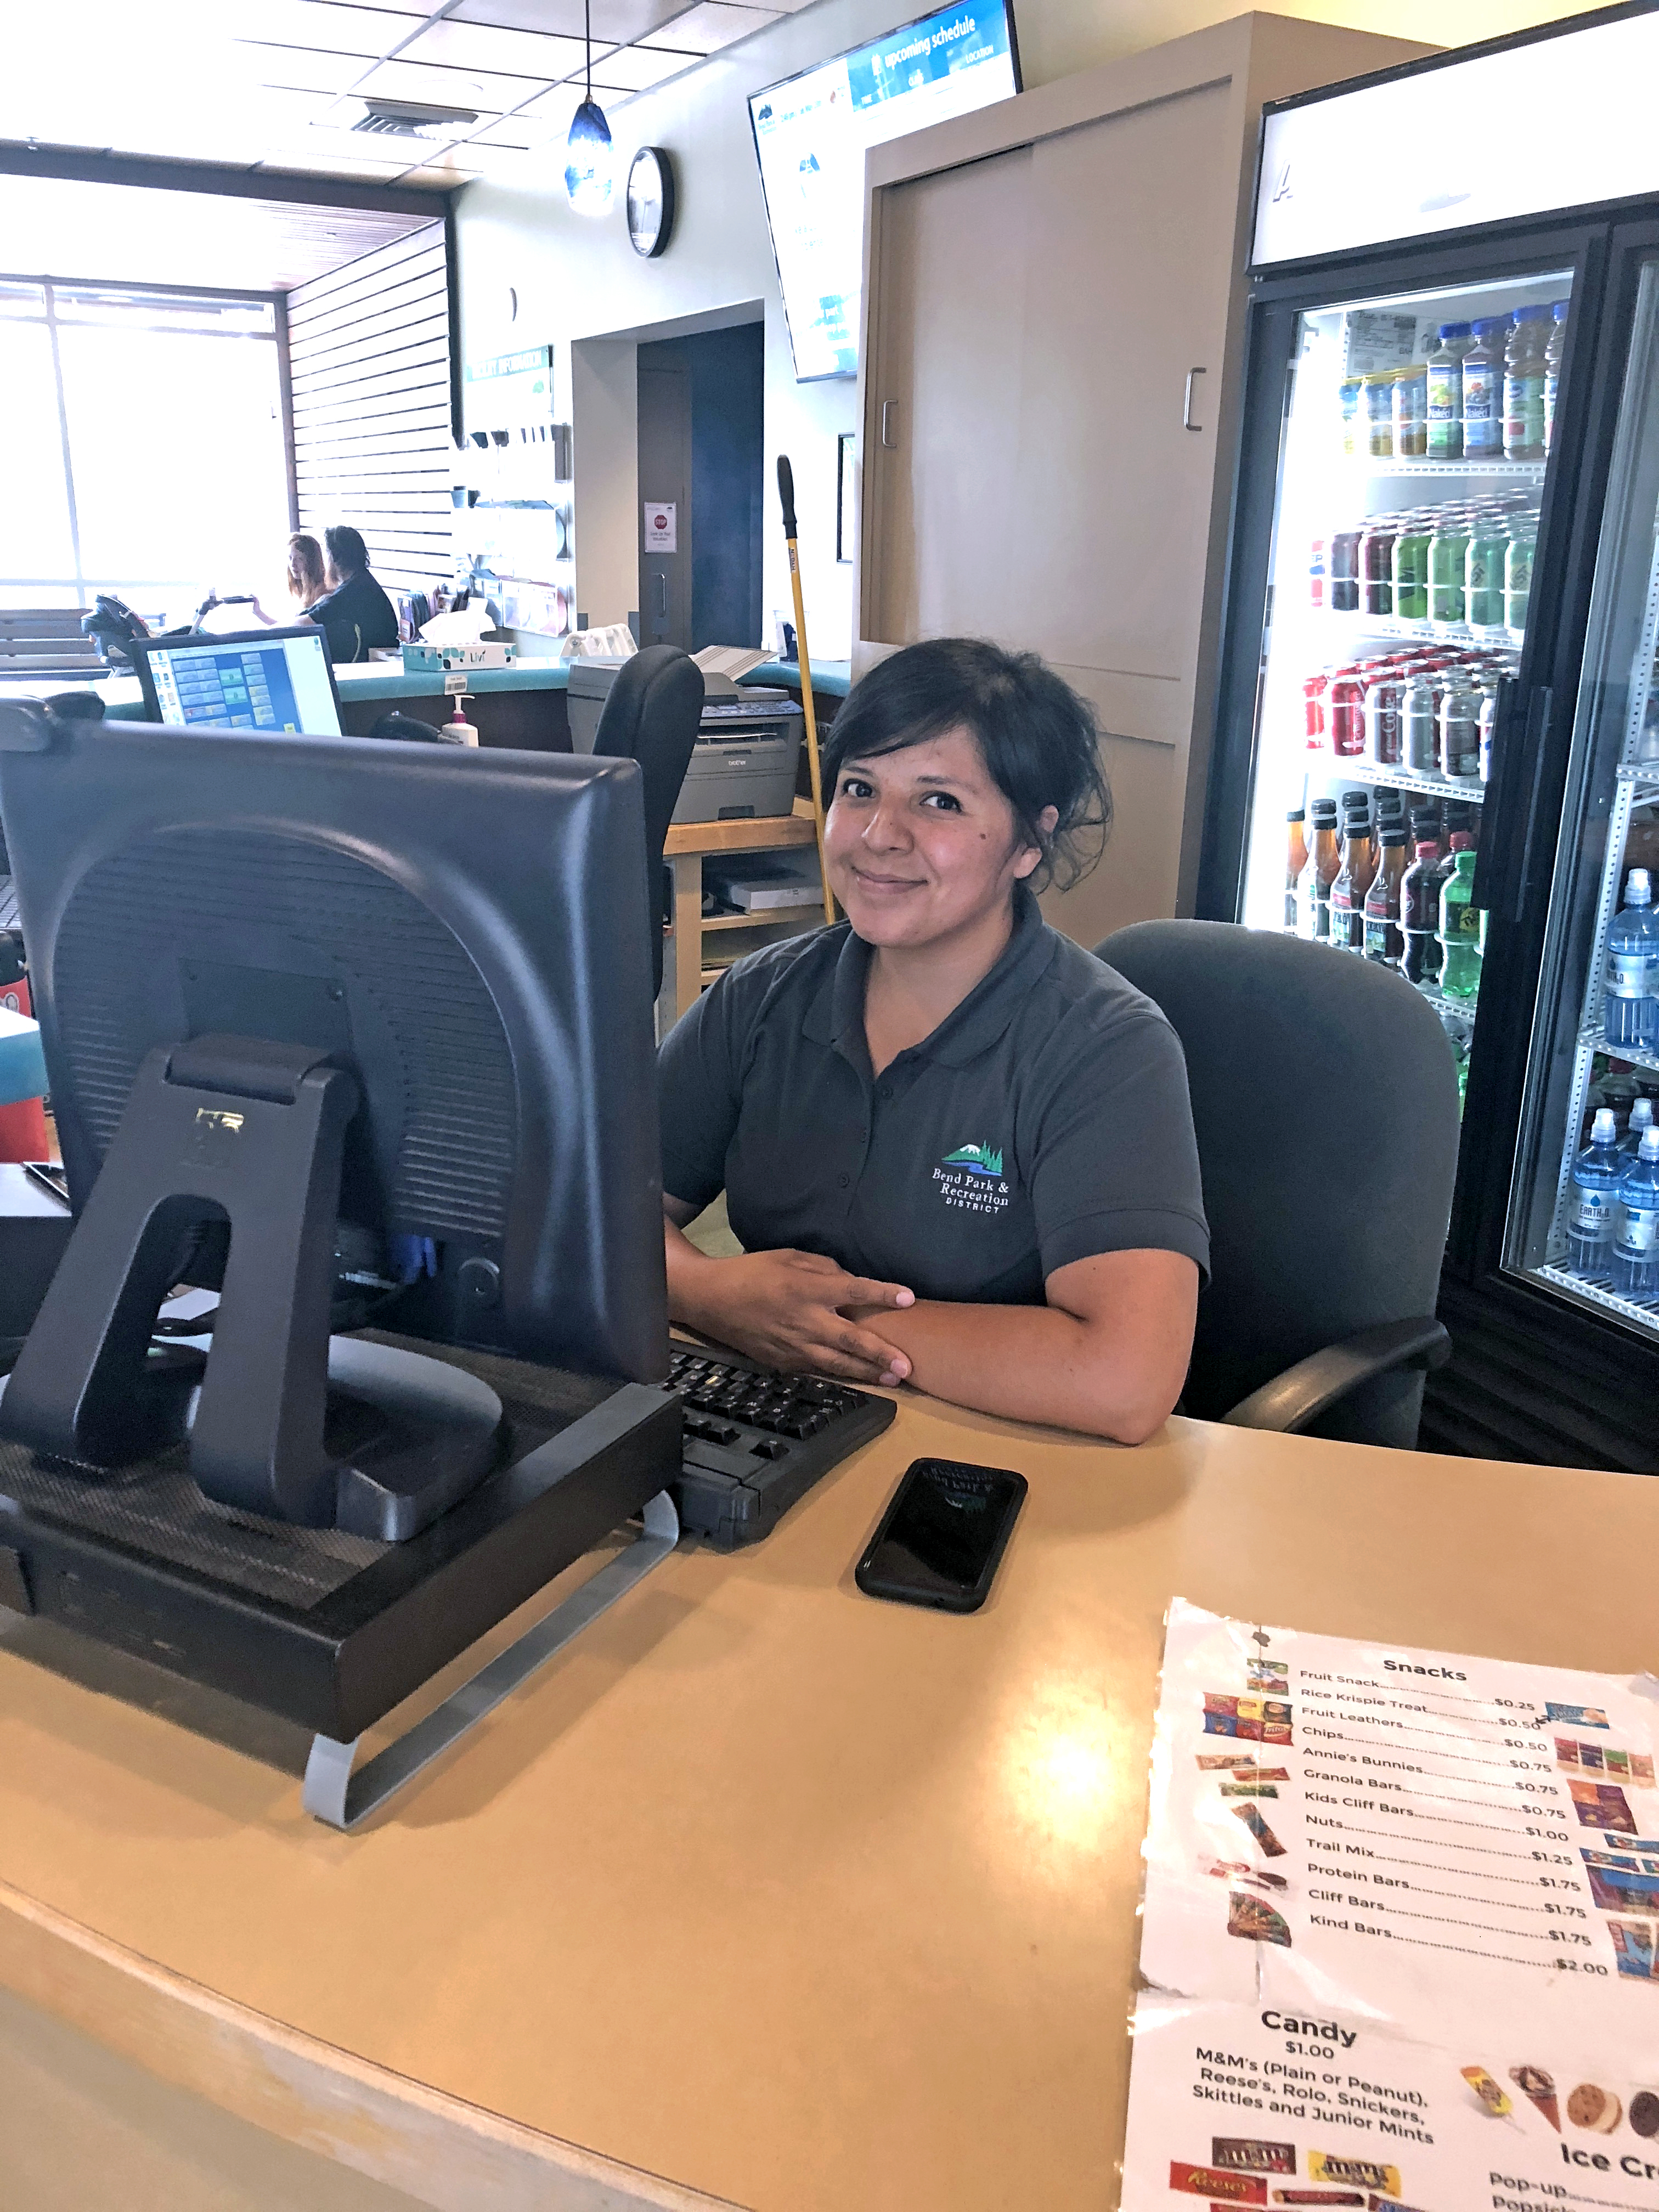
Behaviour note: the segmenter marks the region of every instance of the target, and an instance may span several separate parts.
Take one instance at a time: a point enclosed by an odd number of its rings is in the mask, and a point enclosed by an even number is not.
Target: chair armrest
[[[1376,1325],[1304,1358],[1242,1400],[1222,1418],[1224,1424],[1289,1433],[1300,1431],[1367,1381],[1401,1368],[1436,1369],[1450,1356],[1451,1342],[1445,1328],[1434,1317],[1423,1316]]]

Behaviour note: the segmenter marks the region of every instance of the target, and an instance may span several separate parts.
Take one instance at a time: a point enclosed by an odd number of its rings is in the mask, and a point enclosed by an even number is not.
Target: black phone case
[[[927,1458],[914,1461],[898,1483],[854,1571],[855,1585],[867,1595],[962,1614],[975,1612],[984,1604],[1030,1488],[1026,1479],[1017,1471],[976,1463]],[[973,1587],[954,1594],[927,1591],[872,1572],[872,1561],[885,1540],[911,1486],[932,1468],[1002,1477],[1017,1486],[979,1576]]]

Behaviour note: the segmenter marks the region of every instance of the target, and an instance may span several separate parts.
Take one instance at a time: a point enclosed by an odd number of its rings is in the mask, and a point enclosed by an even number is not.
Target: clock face
[[[672,175],[667,155],[661,149],[645,147],[638,150],[629,170],[626,197],[627,220],[631,244],[642,257],[650,258],[661,254],[668,242],[675,214]]]

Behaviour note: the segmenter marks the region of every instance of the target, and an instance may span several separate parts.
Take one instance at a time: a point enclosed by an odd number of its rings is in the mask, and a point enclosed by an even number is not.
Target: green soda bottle
[[[1522,632],[1526,625],[1535,545],[1536,516],[1515,520],[1504,559],[1504,621],[1512,632]]]
[[[1396,616],[1424,620],[1428,614],[1428,556],[1431,532],[1427,517],[1420,511],[1403,518],[1392,551],[1393,611]]]
[[[1484,509],[1475,521],[1468,545],[1465,572],[1465,618],[1472,627],[1500,628],[1505,623],[1505,562],[1510,540],[1501,514]]]
[[[1449,507],[1442,509],[1429,542],[1427,594],[1429,619],[1440,623],[1456,623],[1465,620],[1465,580],[1470,532],[1466,509]]]
[[[1440,897],[1439,935],[1442,950],[1440,990],[1444,996],[1473,1004],[1480,988],[1481,958],[1480,945],[1480,911],[1470,904],[1476,855],[1465,842],[1456,853],[1454,869],[1443,884]]]

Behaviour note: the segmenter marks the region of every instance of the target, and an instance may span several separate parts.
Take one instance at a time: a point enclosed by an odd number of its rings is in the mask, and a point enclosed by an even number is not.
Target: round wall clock
[[[626,194],[627,222],[631,245],[642,258],[660,256],[670,241],[675,215],[675,194],[672,161],[665,149],[647,146],[637,150],[629,170]]]

